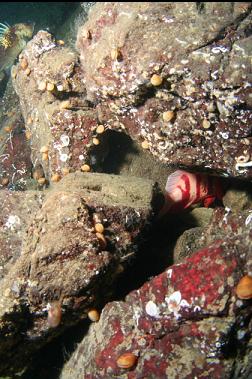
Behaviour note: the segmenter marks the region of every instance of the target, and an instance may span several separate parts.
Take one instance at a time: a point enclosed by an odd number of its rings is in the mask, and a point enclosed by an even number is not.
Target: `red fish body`
[[[180,212],[194,204],[202,202],[206,208],[213,203],[215,199],[221,200],[223,195],[221,185],[219,179],[216,177],[212,177],[202,174],[198,174],[190,173],[182,170],[178,170],[168,176],[168,177],[165,189],[165,204],[159,215],[162,215],[168,212],[171,213],[175,213]]]

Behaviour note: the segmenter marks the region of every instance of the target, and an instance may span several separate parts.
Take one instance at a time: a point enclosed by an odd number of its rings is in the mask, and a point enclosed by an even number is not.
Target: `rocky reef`
[[[244,362],[244,351],[251,357],[251,301],[238,299],[235,287],[244,272],[251,272],[251,235],[247,227],[249,214],[229,216],[223,212],[214,216],[208,227],[215,229],[217,221],[225,230],[226,236],[219,240],[212,230],[211,237],[212,243],[199,250],[181,263],[169,267],[159,275],[151,279],[140,288],[130,293],[123,302],[111,302],[104,307],[99,323],[91,325],[87,335],[79,345],[76,351],[64,368],[61,378],[109,378],[113,377],[128,378],[163,378],[172,377],[191,378],[197,376],[217,378],[232,377],[235,368],[237,377],[246,377],[251,371],[252,366]],[[118,363],[118,358],[127,352],[136,357],[132,365],[124,367]],[[231,345],[236,346],[235,355]],[[239,217],[239,228],[236,222]]]
[[[11,77],[1,101],[0,124],[0,243],[0,376],[26,379],[48,377],[99,379],[122,378],[135,379],[196,378],[248,378],[251,373],[252,255],[251,234],[252,216],[251,179],[252,175],[251,84],[251,22],[252,8],[250,3],[106,3],[92,5],[86,21],[79,25],[75,48],[44,30],[38,31],[25,47],[11,71]],[[178,168],[194,172],[217,176],[223,189],[222,199],[205,208],[200,203],[181,213],[159,215],[164,203],[164,187],[168,174]],[[40,372],[37,357],[42,349],[49,352],[53,343],[85,321],[85,330],[79,330],[74,346],[53,375],[50,368]]]

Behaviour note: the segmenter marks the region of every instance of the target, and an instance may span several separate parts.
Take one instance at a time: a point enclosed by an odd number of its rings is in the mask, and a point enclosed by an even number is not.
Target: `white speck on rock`
[[[251,223],[252,219],[252,213],[248,215],[245,221],[245,225],[247,226]]]
[[[62,147],[65,147],[69,145],[70,141],[70,140],[69,136],[68,136],[64,134],[62,135],[61,135],[60,139],[62,143]]]
[[[172,269],[168,269],[167,272],[167,277],[170,279],[172,276],[172,272],[173,270]]]
[[[221,132],[219,133],[223,139],[228,139],[229,138],[229,134],[224,132]]]

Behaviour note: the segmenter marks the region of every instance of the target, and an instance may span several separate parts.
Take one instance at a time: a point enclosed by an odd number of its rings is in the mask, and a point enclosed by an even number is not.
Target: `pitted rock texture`
[[[106,2],[97,4],[91,8],[88,21],[79,29],[76,45],[80,53],[84,80],[89,100],[100,99],[98,108],[100,122],[110,128],[124,130],[134,139],[147,148],[152,155],[164,163],[225,176],[247,178],[251,177],[252,172],[251,153],[251,39],[250,33],[251,17],[251,3],[173,3],[169,2],[117,3]],[[171,120],[164,116],[164,112],[172,112]],[[157,80],[153,83],[153,75],[158,75],[159,85]]]
[[[0,304],[0,332],[2,336],[0,343],[1,360],[0,358],[1,375],[8,375],[22,370],[31,359],[34,352],[54,337],[60,334],[68,327],[87,317],[88,310],[99,305],[111,296],[114,281],[134,257],[152,219],[155,206],[153,202],[159,191],[153,182],[141,179],[99,174],[74,173],[67,176],[57,185],[49,191],[43,191],[45,197],[42,202],[27,190],[24,206],[29,204],[30,199],[37,200],[33,210],[26,211],[19,215],[21,211],[16,203],[11,212],[17,223],[10,226],[7,238],[11,238],[16,231],[19,252],[13,251],[15,256],[11,257],[11,251],[8,258],[11,263],[6,262],[6,273],[0,284],[1,299]],[[56,303],[61,307],[62,318],[57,326],[51,327],[48,317],[49,309]],[[96,233],[95,226],[97,222],[103,224],[105,230],[102,234]],[[9,202],[15,202],[19,195],[14,193],[8,196]],[[1,215],[5,223],[4,232],[6,228],[5,216]]]
[[[77,54],[68,48],[58,44],[51,34],[41,30],[27,45],[19,59],[19,63],[13,67],[12,72],[14,87],[20,99],[21,110],[25,121],[26,133],[29,137],[31,149],[31,159],[35,168],[41,167],[45,178],[49,183],[53,175],[58,174],[61,178],[64,174],[64,170],[70,171],[80,170],[82,165],[89,163],[89,154],[93,154],[95,162],[104,149],[102,142],[104,136],[99,136],[98,143],[93,143],[93,138],[97,137],[96,131],[98,119],[95,111],[85,97],[86,92],[83,83]]]
[[[251,214],[246,212],[237,218],[229,219],[224,214],[219,220],[226,228],[226,237],[216,240],[206,247],[196,252],[182,263],[168,267],[164,272],[148,281],[139,289],[131,292],[123,302],[114,302],[107,304],[103,310],[100,321],[91,326],[87,335],[79,345],[75,352],[63,369],[62,379],[71,378],[93,379],[126,378],[135,379],[146,378],[151,379],[209,377],[216,379],[233,377],[248,378],[251,368],[248,358],[251,353],[249,340],[251,332],[251,300],[242,300],[237,297],[236,286],[241,277],[252,272],[251,227]],[[117,360],[124,352],[130,352],[137,356],[137,363],[129,369],[118,368]]]

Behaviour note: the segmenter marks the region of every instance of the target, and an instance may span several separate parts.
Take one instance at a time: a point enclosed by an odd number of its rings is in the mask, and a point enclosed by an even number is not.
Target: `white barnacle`
[[[53,148],[59,151],[61,148],[61,144],[58,142],[54,142],[53,144]]]
[[[145,307],[146,313],[150,316],[154,317],[158,317],[159,315],[159,310],[157,306],[154,302],[150,300],[150,302],[149,300]]]
[[[180,307],[180,303],[182,298],[181,293],[180,291],[175,291],[175,292],[170,295],[170,296],[165,298],[165,300],[168,305],[168,310],[171,312],[177,313],[179,311]]]
[[[20,225],[20,218],[16,215],[10,215],[8,218],[7,222],[5,224],[6,227],[12,229],[10,230],[14,230],[17,225]]]
[[[196,305],[193,310],[194,312],[198,312],[202,309],[197,305]]]
[[[62,134],[60,138],[62,145],[62,147],[65,147],[69,145],[70,141],[70,139],[68,135],[64,134],[63,135]]]
[[[62,162],[66,162],[68,159],[68,155],[63,153],[59,155],[61,156],[59,157]]]
[[[168,269],[167,272],[167,277],[170,279],[172,276],[172,269]]]

